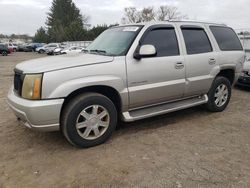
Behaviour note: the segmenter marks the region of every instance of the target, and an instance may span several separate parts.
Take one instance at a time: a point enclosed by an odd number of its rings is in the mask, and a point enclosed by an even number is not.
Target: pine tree
[[[40,27],[37,31],[33,39],[34,42],[45,43],[47,43],[49,38],[48,37],[46,30],[42,27]]]
[[[80,40],[82,39],[85,32],[84,26],[83,23],[87,21],[87,17],[81,15],[80,11],[71,0],[53,0],[52,5],[48,14],[48,16],[46,24],[48,28],[48,32],[50,39],[50,41],[60,42],[65,41]]]

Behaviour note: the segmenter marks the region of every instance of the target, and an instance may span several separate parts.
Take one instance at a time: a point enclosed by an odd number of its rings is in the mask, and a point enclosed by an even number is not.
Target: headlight
[[[32,75],[26,75],[23,82],[22,93],[22,97],[26,99],[41,99],[41,88],[42,78],[42,74],[36,74]]]

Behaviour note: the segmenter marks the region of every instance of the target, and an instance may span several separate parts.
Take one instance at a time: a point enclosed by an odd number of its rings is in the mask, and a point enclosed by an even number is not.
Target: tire
[[[232,87],[230,82],[227,78],[219,76],[217,77],[216,77],[208,94],[208,102],[206,105],[206,107],[209,111],[214,112],[222,112],[227,106],[229,102],[231,97],[231,93]]]
[[[63,110],[61,118],[61,130],[68,141],[73,145],[84,148],[95,146],[103,143],[109,139],[116,127],[117,123],[117,111],[115,106],[112,101],[108,98],[100,94],[96,93],[86,93],[77,96],[67,103]],[[81,129],[80,125],[81,123],[83,127]],[[78,129],[77,126],[77,122],[78,123]]]
[[[2,53],[2,56],[7,56],[9,54],[5,51],[2,51],[1,55]]]
[[[38,53],[42,54],[46,52],[44,50],[40,50],[39,49]]]

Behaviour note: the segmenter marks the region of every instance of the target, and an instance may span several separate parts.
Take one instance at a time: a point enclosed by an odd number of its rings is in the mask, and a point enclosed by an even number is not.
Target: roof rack
[[[180,20],[176,20],[172,19],[170,20],[165,20],[163,21],[174,22],[189,22],[193,23],[191,22],[198,23],[202,23],[213,24],[226,26],[226,24],[222,23],[208,22],[204,21],[190,20],[191,19],[185,20],[186,19]]]

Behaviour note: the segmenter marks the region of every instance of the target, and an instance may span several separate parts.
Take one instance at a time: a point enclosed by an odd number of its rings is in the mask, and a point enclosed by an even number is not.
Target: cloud
[[[12,1],[8,0],[0,0],[0,4],[2,4],[2,6],[6,5],[21,6],[26,6],[35,7],[42,8],[46,8],[48,4],[51,1],[47,0],[38,1],[30,0],[10,0]]]
[[[237,0],[237,3],[233,0],[201,0],[197,1],[193,0],[120,0],[97,0],[93,1],[85,0],[73,0],[80,9],[82,14],[90,16],[90,25],[120,23],[123,13],[125,7],[133,6],[139,9],[149,6],[153,6],[157,7],[164,4],[176,6],[184,14],[188,15],[190,19],[201,20],[213,22],[225,23],[237,29],[240,28],[250,28],[250,13],[249,9],[250,5],[250,0]],[[0,17],[5,19],[0,19],[0,33],[26,33],[33,35],[40,26],[44,26],[46,18],[46,14],[49,10],[52,0],[0,0]]]

